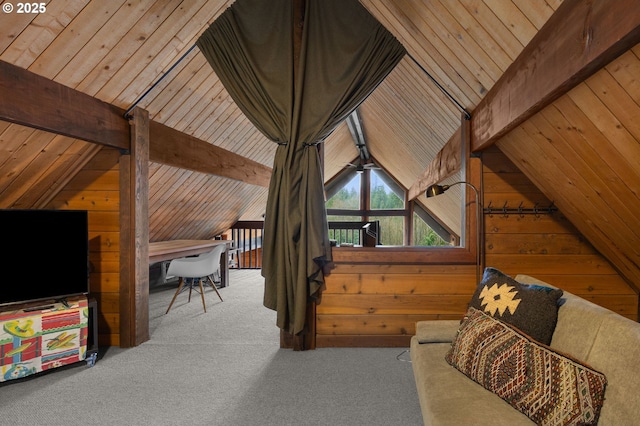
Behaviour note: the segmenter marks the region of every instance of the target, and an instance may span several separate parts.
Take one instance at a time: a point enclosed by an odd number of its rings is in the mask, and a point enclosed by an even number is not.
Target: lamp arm
[[[476,271],[476,285],[480,283],[481,279],[481,268],[483,244],[481,240],[481,223],[480,223],[482,207],[480,202],[479,191],[473,184],[465,181],[460,181],[447,185],[442,185],[434,184],[429,186],[425,192],[425,196],[430,197],[436,196],[442,194],[454,185],[463,184],[470,187],[474,191],[476,203]]]
[[[480,203],[479,192],[477,188],[472,184],[468,182],[464,181],[460,181],[447,185],[443,186],[444,191],[454,185],[463,184],[469,187],[473,190],[475,194],[476,206],[476,285],[480,284],[481,278],[481,255],[482,251],[481,230],[480,220],[481,214],[481,207]]]
[[[475,193],[477,202],[479,203],[479,192],[477,188],[472,184],[468,182],[464,181],[459,181],[448,185],[444,185],[443,188],[445,190],[455,185],[462,184],[463,184],[470,187],[474,192]]]

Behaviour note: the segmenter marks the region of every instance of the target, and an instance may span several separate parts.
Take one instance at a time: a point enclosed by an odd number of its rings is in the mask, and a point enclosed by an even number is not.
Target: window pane
[[[360,174],[355,174],[353,178],[330,198],[326,203],[326,209],[341,209],[356,210],[360,209],[360,186],[361,188],[360,179]]]
[[[404,209],[404,191],[391,179],[382,171],[375,170],[371,170],[370,179],[370,205],[372,210]]]
[[[414,213],[413,218],[413,240],[415,246],[444,246],[451,245],[437,234],[418,214]]]
[[[380,245],[389,245],[400,246],[404,245],[404,217],[400,216],[379,216],[373,217],[369,217],[371,221],[379,221]]]
[[[424,210],[416,208],[416,212],[420,215],[421,219],[439,235],[444,240],[455,246],[463,245],[464,237],[464,220],[465,205],[464,200],[467,189],[465,185],[454,183],[462,181],[462,175],[460,171],[457,174],[439,183],[442,185],[452,185],[444,194],[429,198],[422,198],[422,206]],[[421,206],[421,200],[418,200],[417,205]]]

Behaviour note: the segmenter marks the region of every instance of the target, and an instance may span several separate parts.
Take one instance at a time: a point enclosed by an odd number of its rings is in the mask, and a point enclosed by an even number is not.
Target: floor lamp
[[[482,274],[481,273],[481,252],[483,245],[481,241],[481,226],[480,222],[482,205],[480,204],[479,193],[478,189],[471,183],[464,181],[460,181],[447,185],[442,185],[434,184],[428,187],[425,193],[427,198],[433,197],[441,194],[447,191],[451,187],[455,185],[461,184],[469,186],[475,192],[476,208],[476,232],[477,236],[476,259],[476,286],[480,283]]]

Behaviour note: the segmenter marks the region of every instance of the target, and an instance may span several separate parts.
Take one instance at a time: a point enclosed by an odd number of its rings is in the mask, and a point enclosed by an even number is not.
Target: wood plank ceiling
[[[240,112],[197,48],[189,52],[199,35],[234,1],[230,0],[47,0],[45,14],[3,14],[0,30],[0,59],[124,109],[128,108],[186,53],[186,57],[140,103],[153,120],[270,167],[275,148]],[[441,92],[414,60],[470,112],[560,5],[562,0],[361,0],[362,5],[402,42],[409,54],[359,109],[372,157],[408,189],[460,125],[461,111]],[[640,287],[640,233],[635,213],[640,210],[640,128],[637,123],[640,101],[640,53],[638,46],[499,141],[498,145],[586,236],[636,287]],[[259,219],[264,211],[267,188],[152,162],[150,169],[149,227],[151,241],[172,238],[210,238],[240,219]],[[98,151],[93,144],[0,121],[0,208],[37,208],[43,206],[57,188]],[[326,142],[326,181],[357,155],[349,131],[343,123]],[[443,211],[434,210],[447,222],[455,221],[443,212],[451,209],[444,204]]]

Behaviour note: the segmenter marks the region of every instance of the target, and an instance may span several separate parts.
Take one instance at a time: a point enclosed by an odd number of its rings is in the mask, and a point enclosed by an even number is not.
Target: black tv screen
[[[63,299],[72,295],[87,294],[89,290],[89,262],[88,217],[87,211],[79,210],[28,210],[6,209],[0,211],[0,223],[5,231],[3,237],[3,269],[0,287],[0,306],[22,302]]]

